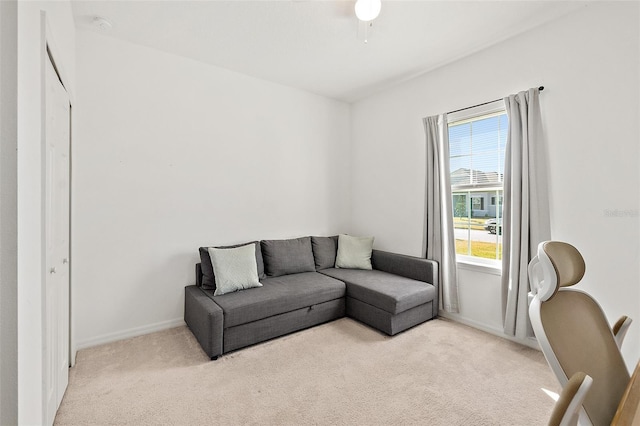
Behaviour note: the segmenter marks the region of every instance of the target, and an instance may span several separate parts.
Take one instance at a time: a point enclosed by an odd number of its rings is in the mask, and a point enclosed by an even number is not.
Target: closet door
[[[45,419],[47,424],[52,424],[68,383],[69,357],[69,241],[70,229],[69,200],[70,192],[70,104],[68,95],[49,57],[46,64],[45,93],[46,114],[45,123],[45,222],[46,270],[44,311],[44,359]]]

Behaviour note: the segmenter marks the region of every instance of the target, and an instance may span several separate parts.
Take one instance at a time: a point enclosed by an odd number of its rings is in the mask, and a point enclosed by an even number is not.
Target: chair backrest
[[[581,416],[581,423],[599,425],[610,424],[630,377],[622,356],[604,313],[598,303],[586,293],[569,287],[579,282],[585,273],[585,263],[579,251],[570,244],[554,241],[540,242],[537,255],[529,264],[529,275],[533,297],[529,310],[532,326],[546,359],[561,385],[565,386],[572,375],[582,371],[593,378],[593,385],[583,404],[584,412]]]
[[[582,404],[593,382],[592,378],[583,372],[579,372],[574,374],[563,388],[555,405],[549,421],[548,426],[577,426],[579,415]]]

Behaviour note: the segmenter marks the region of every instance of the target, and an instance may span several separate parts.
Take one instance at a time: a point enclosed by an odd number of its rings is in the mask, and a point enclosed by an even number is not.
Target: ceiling
[[[380,16],[374,20],[365,44],[365,26],[354,17],[354,1],[281,0],[277,1],[159,1],[71,0],[77,27],[214,65],[266,80],[283,84],[347,102],[355,101],[411,77],[438,67],[586,6],[587,1],[405,1],[383,0]],[[95,16],[107,18],[114,25],[110,31],[103,31],[90,24]]]

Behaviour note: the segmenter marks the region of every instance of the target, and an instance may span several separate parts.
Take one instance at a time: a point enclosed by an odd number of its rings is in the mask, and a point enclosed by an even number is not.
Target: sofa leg
[[[217,360],[219,356],[217,354],[216,356],[212,356],[210,359],[213,361]]]

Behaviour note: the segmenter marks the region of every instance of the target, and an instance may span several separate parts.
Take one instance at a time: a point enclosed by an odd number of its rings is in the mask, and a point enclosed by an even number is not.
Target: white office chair
[[[549,421],[548,426],[577,426],[579,415],[584,400],[594,380],[583,372],[579,372],[574,374],[564,387],[554,407]]]
[[[531,287],[529,313],[533,329],[547,361],[562,386],[566,386],[570,376],[581,371],[594,378],[591,390],[584,401],[579,420],[580,425],[609,425],[630,378],[620,351],[620,346],[631,322],[630,318],[622,317],[611,330],[602,308],[591,296],[584,292],[570,287],[578,283],[585,274],[585,263],[579,251],[570,244],[554,241],[547,241],[539,244],[537,256],[530,262],[528,270]]]

